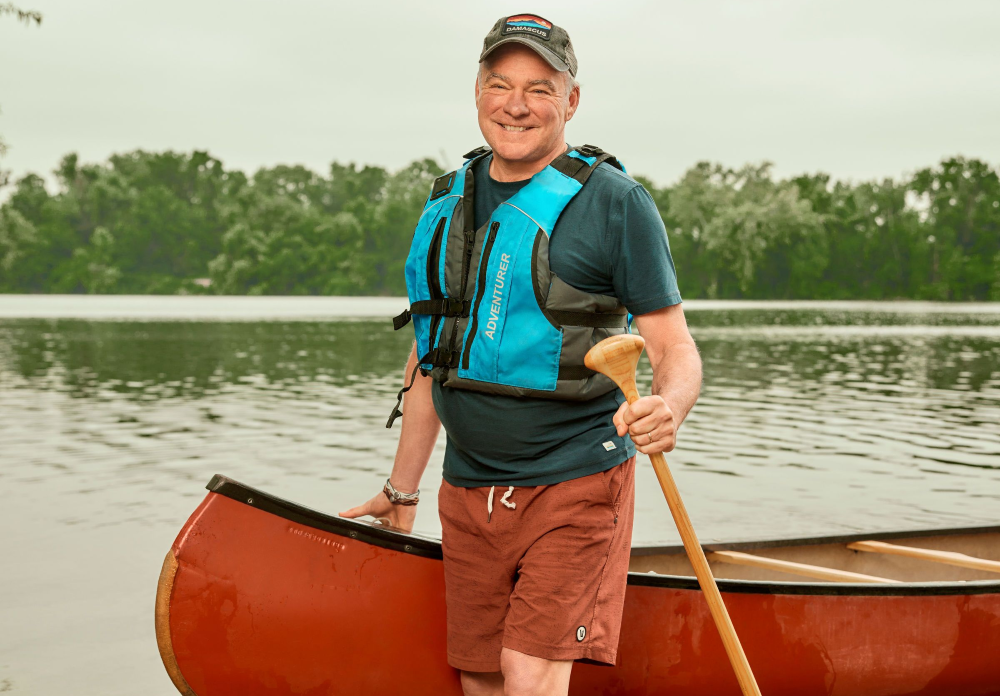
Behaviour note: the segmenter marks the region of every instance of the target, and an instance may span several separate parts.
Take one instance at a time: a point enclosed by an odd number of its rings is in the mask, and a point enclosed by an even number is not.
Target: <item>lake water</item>
[[[0,693],[168,696],[175,693],[160,664],[153,631],[153,600],[160,563],[178,530],[204,495],[204,484],[217,472],[327,513],[356,505],[379,491],[389,471],[399,430],[385,430],[412,333],[394,333],[386,319],[405,304],[394,298],[0,297],[0,637]],[[1000,523],[1000,305],[689,302],[684,306],[706,368],[703,392],[668,459],[702,541]],[[634,544],[675,543],[678,537],[649,465],[640,467]],[[435,499],[444,445],[443,435],[424,480],[416,532],[439,535]],[[649,363],[642,362],[640,390],[649,388]]]

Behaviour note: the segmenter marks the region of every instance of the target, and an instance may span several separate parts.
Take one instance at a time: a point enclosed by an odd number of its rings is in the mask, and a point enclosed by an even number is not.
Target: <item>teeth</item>
[[[522,132],[526,130],[526,127],[508,126],[509,125],[499,124],[506,130],[512,132]]]

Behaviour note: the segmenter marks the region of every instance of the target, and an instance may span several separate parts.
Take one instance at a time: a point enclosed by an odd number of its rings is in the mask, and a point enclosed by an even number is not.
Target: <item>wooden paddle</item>
[[[722,599],[709,565],[664,457],[662,453],[653,453],[649,457],[683,542],[687,554],[705,597],[744,696],[760,696],[760,692],[744,652]],[[622,334],[603,340],[589,350],[585,357],[586,366],[611,378],[623,392],[630,405],[639,398],[635,382],[635,369],[645,342],[641,337],[629,334]]]

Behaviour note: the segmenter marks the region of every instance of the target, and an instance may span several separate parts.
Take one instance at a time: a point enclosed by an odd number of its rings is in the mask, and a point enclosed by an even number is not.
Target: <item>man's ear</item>
[[[579,85],[575,85],[569,96],[569,105],[566,116],[566,121],[570,121],[578,107],[580,99],[580,89]]]
[[[475,80],[475,88],[474,92],[475,96],[475,102],[478,107],[478,103],[480,95],[480,85],[479,74],[477,73]]]

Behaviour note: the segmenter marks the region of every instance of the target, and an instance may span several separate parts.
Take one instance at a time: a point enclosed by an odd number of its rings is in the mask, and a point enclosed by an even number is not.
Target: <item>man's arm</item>
[[[623,404],[613,418],[620,437],[629,432],[639,452],[646,454],[672,451],[676,443],[676,432],[696,402],[700,392],[702,372],[700,356],[687,327],[681,303],[635,317],[635,322],[640,334],[645,340],[645,349],[653,370],[652,395],[643,397],[631,405]]]
[[[420,481],[436,442],[441,425],[433,405],[431,391],[432,378],[424,375],[418,370],[412,386],[404,395],[402,426],[390,480],[394,488],[403,493],[412,493],[418,489]],[[366,515],[387,519],[391,525],[407,532],[412,531],[417,506],[393,505],[383,493],[379,492],[376,496],[364,504],[341,513],[341,517],[354,518]],[[408,383],[417,361],[415,343],[409,355],[404,373],[404,385]]]

